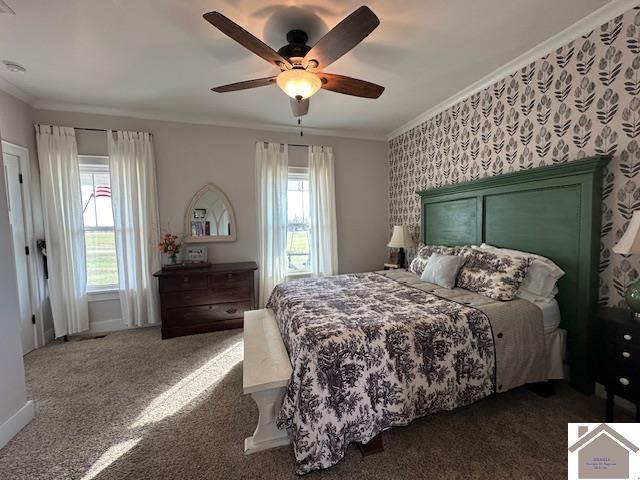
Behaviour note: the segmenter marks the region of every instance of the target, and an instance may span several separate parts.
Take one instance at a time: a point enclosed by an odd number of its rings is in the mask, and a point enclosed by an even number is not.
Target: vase
[[[172,265],[178,264],[177,263],[177,256],[178,255],[174,254],[170,256],[170,260]]]

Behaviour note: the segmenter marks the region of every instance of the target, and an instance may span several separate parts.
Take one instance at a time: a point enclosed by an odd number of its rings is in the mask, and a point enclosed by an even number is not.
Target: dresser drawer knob
[[[228,273],[226,277],[227,279],[231,279],[233,278],[233,274],[229,273],[229,275]]]
[[[189,283],[190,279],[189,277],[183,277],[183,282],[185,283]]]
[[[626,378],[623,377],[619,379],[619,381],[621,384],[626,386],[630,384],[629,380]]]
[[[631,353],[629,352],[624,351],[623,350],[622,355],[625,358],[629,358],[631,357]]]
[[[185,302],[186,302],[190,301],[192,297],[190,296],[192,295],[186,295],[183,297]]]
[[[190,319],[192,316],[192,314],[190,313],[185,313],[183,316],[184,319]]]
[[[632,339],[632,336],[628,334],[624,334],[623,337],[624,339],[628,341]]]
[[[237,308],[230,308],[226,310],[226,313],[230,314],[234,314],[238,311]]]

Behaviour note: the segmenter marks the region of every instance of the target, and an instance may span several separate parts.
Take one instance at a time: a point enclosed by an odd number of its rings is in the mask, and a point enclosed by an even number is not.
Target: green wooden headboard
[[[485,243],[539,254],[549,258],[559,265],[567,274],[558,282],[558,297],[562,318],[561,327],[567,330],[568,358],[572,385],[583,393],[592,394],[594,387],[588,364],[588,310],[597,303],[600,236],[602,170],[611,158],[607,156],[598,156],[571,162],[481,179],[419,192],[421,199],[421,229],[423,243],[454,246]]]

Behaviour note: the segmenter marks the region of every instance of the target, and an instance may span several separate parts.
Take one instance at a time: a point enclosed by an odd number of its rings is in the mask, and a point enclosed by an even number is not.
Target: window
[[[305,273],[310,271],[310,252],[309,231],[310,227],[309,212],[309,177],[307,168],[298,168],[290,167],[288,177],[288,186],[287,207],[288,211],[287,222],[287,264],[289,273]]]
[[[110,175],[107,157],[88,157],[80,156],[80,174],[86,255],[87,279],[87,291],[100,291],[116,289],[118,284],[118,276],[111,194]]]

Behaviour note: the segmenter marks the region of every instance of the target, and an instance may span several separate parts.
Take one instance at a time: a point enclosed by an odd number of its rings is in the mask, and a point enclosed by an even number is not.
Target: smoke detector
[[[10,72],[15,73],[24,73],[26,72],[26,68],[19,64],[11,61],[5,60],[2,62]]]
[[[0,14],[6,14],[15,15],[15,12],[9,7],[5,1],[1,0],[0,1]]]

